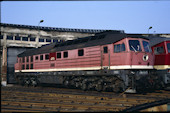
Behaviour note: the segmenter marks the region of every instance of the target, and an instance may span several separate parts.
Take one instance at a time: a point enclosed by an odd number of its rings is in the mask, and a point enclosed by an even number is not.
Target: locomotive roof
[[[147,40],[147,37],[135,36],[128,35],[124,33],[117,31],[118,32],[113,31],[115,32],[110,31],[112,32],[108,32],[98,33],[94,36],[85,37],[83,38],[79,38],[74,40],[70,40],[60,43],[53,43],[49,45],[44,46],[40,48],[32,49],[26,51],[18,55],[18,57],[30,56],[39,54],[50,53],[58,51],[70,50],[75,49],[87,47],[101,45],[109,44],[114,43],[123,39],[124,38],[128,37],[137,38],[146,38]]]
[[[55,43],[51,43],[53,44],[43,46],[40,48],[35,48],[27,50],[22,53],[17,56],[19,57],[30,56],[39,54],[48,53],[49,53],[49,50],[53,48],[55,45]]]
[[[151,47],[162,42],[166,41],[170,41],[170,38],[162,37],[149,37],[150,43],[150,45]]]

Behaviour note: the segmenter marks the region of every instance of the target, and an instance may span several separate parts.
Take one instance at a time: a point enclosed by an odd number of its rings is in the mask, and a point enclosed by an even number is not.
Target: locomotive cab
[[[153,63],[154,56],[151,49],[149,44],[149,40],[142,38],[137,38],[127,37],[113,44],[113,51],[112,48],[109,50],[114,52],[113,53],[112,55],[110,51],[110,56],[112,58],[109,58],[110,63],[109,65],[111,70],[115,70],[118,71],[121,78],[124,78],[125,84],[128,87],[132,87],[125,92],[134,92],[135,94],[137,87],[140,89],[141,89],[142,85],[140,87],[139,84],[136,82],[142,82],[145,87],[147,85],[151,83],[148,83],[149,79],[151,79],[151,73],[153,73],[153,67],[154,61]],[[123,73],[127,74],[128,78],[122,76],[120,73]],[[145,83],[143,82],[144,80],[145,82]],[[147,77],[147,81],[146,79]],[[105,56],[106,58],[106,55]]]
[[[153,69],[153,55],[150,48],[149,43],[149,41],[144,39],[134,40],[135,39],[130,39],[128,40],[129,44],[129,49],[131,56],[131,65],[137,66],[133,68],[137,68],[136,69],[138,68],[143,69]]]
[[[162,77],[163,81],[163,84],[165,84],[165,88],[166,88],[170,89],[170,39],[168,38],[160,37],[157,37],[153,38],[149,41],[153,42],[151,43],[153,54],[154,52],[155,58],[154,68],[157,69],[157,72],[160,77]]]
[[[137,38],[131,37],[127,37],[116,42],[111,45],[106,45],[102,46],[103,48],[103,69],[105,72],[109,72],[105,70],[108,70],[112,73],[117,74],[122,78],[125,84],[125,90],[128,86],[128,90],[125,92],[135,93],[136,91],[136,89],[141,90],[143,86],[144,88],[145,86],[149,87],[152,87],[149,82],[150,81],[157,79],[154,72],[153,68],[154,60],[154,54],[153,54],[149,44],[149,40],[144,38]]]
[[[113,53],[114,51],[113,57],[115,60],[116,61],[111,64],[115,65],[121,65],[118,67],[110,67],[113,69],[153,69],[153,55],[150,48],[149,43],[149,41],[144,39],[134,38],[126,38],[118,42],[113,44]]]

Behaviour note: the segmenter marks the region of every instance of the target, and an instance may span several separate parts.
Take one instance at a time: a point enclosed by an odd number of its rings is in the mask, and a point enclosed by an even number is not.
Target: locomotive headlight
[[[143,61],[147,61],[149,58],[150,57],[146,54],[144,55],[143,56]]]

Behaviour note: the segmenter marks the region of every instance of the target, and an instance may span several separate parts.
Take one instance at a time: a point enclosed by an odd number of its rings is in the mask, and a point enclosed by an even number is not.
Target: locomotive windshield
[[[150,45],[149,47],[149,42],[145,41],[141,41],[143,42],[144,51],[147,52],[151,52]]]
[[[170,43],[167,43],[167,48],[169,54],[170,52]]]
[[[131,51],[133,51],[138,52],[136,51],[141,51],[141,47],[139,41],[137,40],[129,40],[129,46]]]

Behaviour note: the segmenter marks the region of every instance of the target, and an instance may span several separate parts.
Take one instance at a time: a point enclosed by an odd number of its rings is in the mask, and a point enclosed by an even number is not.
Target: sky
[[[111,1],[1,1],[1,23],[17,24],[28,25],[38,26],[40,19],[45,21],[39,25],[42,26],[49,27],[66,28],[89,29],[112,30],[124,30],[125,33],[148,33],[148,29],[150,33],[170,33],[170,0],[148,0],[150,1],[142,0],[116,0]],[[150,26],[152,26],[152,29],[149,29]]]

